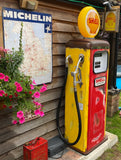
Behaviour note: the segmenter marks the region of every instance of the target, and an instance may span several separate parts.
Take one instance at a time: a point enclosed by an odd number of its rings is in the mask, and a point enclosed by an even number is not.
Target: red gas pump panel
[[[104,49],[94,49],[96,50],[91,50],[91,56],[90,63],[91,61],[90,68],[90,73],[89,98],[89,102],[88,127],[88,139],[87,150],[89,150],[99,143],[104,139],[105,131],[105,121],[106,105],[106,101],[107,83],[107,76],[108,58],[108,51]]]

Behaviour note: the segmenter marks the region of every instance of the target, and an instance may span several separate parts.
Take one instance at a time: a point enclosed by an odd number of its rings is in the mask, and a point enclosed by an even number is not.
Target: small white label
[[[81,103],[79,103],[79,109],[82,110],[83,110],[83,104]]]
[[[94,142],[99,141],[97,140],[101,137],[102,133],[99,133],[99,135],[97,137],[93,138],[91,142],[93,143]]]
[[[101,78],[96,78],[95,81],[95,87],[102,85],[104,85],[106,82],[106,77],[99,77]]]

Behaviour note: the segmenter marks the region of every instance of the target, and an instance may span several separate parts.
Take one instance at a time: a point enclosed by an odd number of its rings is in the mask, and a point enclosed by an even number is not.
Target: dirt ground
[[[118,149],[118,145],[113,146],[111,149],[108,150],[99,158],[96,160],[121,160],[121,153]]]

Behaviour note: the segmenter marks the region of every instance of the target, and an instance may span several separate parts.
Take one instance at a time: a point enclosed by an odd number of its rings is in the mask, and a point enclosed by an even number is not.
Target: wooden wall
[[[49,139],[54,136],[58,134],[56,129],[56,125],[55,121],[56,117],[56,109],[60,95],[61,89],[63,85],[65,71],[64,73],[65,57],[65,43],[71,39],[80,38],[81,38],[77,25],[77,20],[78,14],[82,7],[78,7],[71,5],[64,4],[59,2],[57,3],[54,1],[49,0],[49,2],[39,1],[39,6],[37,11],[40,12],[45,13],[52,14],[52,19],[53,24],[52,28],[53,42],[53,75],[52,83],[48,84],[48,89],[43,95],[42,93],[40,100],[42,104],[43,102],[44,107],[45,115],[43,118],[39,118],[25,123],[21,125],[12,125],[11,122],[11,112],[8,110],[4,110],[0,111],[0,160],[12,160],[17,159],[22,156],[23,153],[22,148],[23,150],[23,145],[24,143],[33,139],[38,136],[41,136],[47,139]],[[19,8],[19,1],[17,0],[3,0],[5,1],[0,1],[0,7]],[[63,111],[61,111],[60,116],[60,123],[62,127],[63,125]],[[63,99],[62,106],[64,106],[64,101]],[[0,43],[2,40],[2,36],[1,38]],[[2,42],[1,45],[2,47]]]

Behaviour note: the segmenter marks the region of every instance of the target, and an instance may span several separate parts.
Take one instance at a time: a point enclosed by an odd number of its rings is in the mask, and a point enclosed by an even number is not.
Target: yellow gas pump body
[[[80,104],[84,104],[83,108],[85,109],[81,111],[80,112],[82,120],[82,128],[83,128],[82,130],[81,137],[77,145],[76,146],[81,148],[81,150],[85,152],[85,150],[87,146],[87,134],[84,133],[87,133],[88,115],[88,103],[89,89],[88,91],[89,85],[89,65],[90,63],[89,58],[90,54],[90,50],[86,50],[77,48],[67,48],[66,51],[66,56],[71,55],[72,59],[73,59],[73,63],[69,65],[68,74],[68,75],[65,94],[68,96],[66,96],[65,105],[66,105],[65,110],[65,126],[69,126],[65,129],[65,136],[68,140],[68,137],[70,137],[70,141],[73,142],[77,136],[78,134],[78,119],[77,115],[76,106],[74,98],[74,97],[73,78],[71,74],[71,72],[74,72],[76,64],[77,64],[79,57],[80,53],[84,54],[85,55],[84,60],[84,62],[82,66],[80,66],[81,71],[82,75],[82,80],[83,84],[81,88],[79,87],[81,86],[77,85],[77,96],[79,97],[78,100]]]

